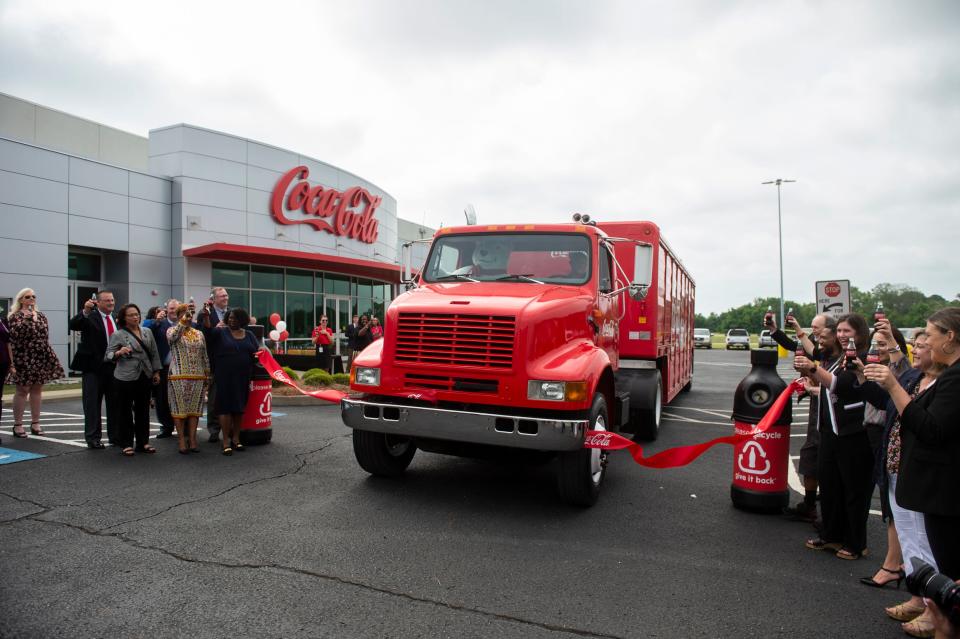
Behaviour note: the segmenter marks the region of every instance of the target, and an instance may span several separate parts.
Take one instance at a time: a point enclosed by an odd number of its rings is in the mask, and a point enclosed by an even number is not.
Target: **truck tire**
[[[657,371],[654,379],[655,383],[650,383],[645,390],[646,397],[640,398],[644,401],[637,402],[638,409],[631,409],[631,421],[633,426],[634,440],[647,441],[655,441],[659,434],[662,409],[662,379],[659,371]],[[634,403],[633,396],[630,403]]]
[[[558,457],[558,488],[561,499],[569,504],[586,507],[592,506],[597,500],[606,471],[607,453],[596,449],[583,449],[575,451],[563,452]],[[608,430],[608,416],[606,402],[602,394],[597,393],[594,397],[589,416],[589,429],[594,430]]]
[[[357,430],[353,430],[353,445],[355,456],[361,468],[373,475],[379,476],[394,477],[403,474],[413,458],[417,448],[412,441],[404,437],[376,432]]]

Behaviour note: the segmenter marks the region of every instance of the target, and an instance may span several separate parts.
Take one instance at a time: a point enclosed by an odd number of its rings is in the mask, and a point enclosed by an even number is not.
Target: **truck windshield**
[[[581,285],[588,281],[592,272],[591,243],[589,236],[575,233],[472,233],[460,235],[443,235],[435,240],[423,272],[425,282],[446,282],[493,281],[524,284],[539,283]]]

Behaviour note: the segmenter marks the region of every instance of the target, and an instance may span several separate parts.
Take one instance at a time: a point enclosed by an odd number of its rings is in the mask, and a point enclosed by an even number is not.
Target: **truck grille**
[[[497,380],[463,378],[434,375],[409,374],[405,374],[405,387],[413,389],[430,389],[467,392],[497,394],[499,385]]]
[[[398,363],[438,364],[477,367],[490,369],[507,370],[511,368],[515,333],[515,318],[510,316],[433,313],[400,313],[397,326],[396,359]]]

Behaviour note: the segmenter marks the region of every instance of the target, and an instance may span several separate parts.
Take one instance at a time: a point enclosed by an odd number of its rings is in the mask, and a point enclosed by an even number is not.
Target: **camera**
[[[908,590],[914,595],[924,597],[934,602],[953,624],[960,624],[960,584],[955,583],[952,579],[938,572],[934,567],[919,559],[914,557],[911,561],[913,569],[906,579]]]

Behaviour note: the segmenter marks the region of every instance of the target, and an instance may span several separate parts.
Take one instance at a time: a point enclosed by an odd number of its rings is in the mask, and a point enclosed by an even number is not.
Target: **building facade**
[[[0,93],[0,305],[7,313],[15,293],[27,286],[37,291],[39,307],[51,322],[51,341],[66,369],[76,343],[67,330],[67,321],[97,289],[111,288],[119,302],[135,301],[143,312],[172,298],[202,302],[216,285],[229,291],[232,305],[246,308],[263,323],[274,312],[287,321],[291,344],[305,343],[321,314],[325,313],[340,334],[353,314],[373,313],[381,317],[398,290],[401,243],[432,236],[433,230],[398,219],[396,199],[372,182],[306,155],[225,133],[185,124],[152,129],[147,139]],[[425,254],[422,245],[413,254],[421,264]]]

